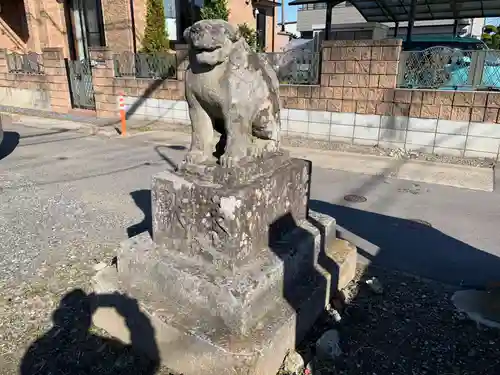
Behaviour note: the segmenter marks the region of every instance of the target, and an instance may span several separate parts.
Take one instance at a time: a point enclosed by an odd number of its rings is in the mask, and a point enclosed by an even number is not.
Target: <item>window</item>
[[[67,24],[72,26],[68,28],[68,42],[70,49],[71,58],[75,60],[88,59],[89,57],[88,48],[105,46],[105,38],[103,17],[101,4],[101,0],[68,0],[68,7],[65,7],[65,15]]]
[[[326,9],[326,3],[316,3],[312,4],[307,4],[303,5],[298,9],[301,10],[315,10]],[[340,7],[344,6],[347,7],[353,7],[352,3],[351,3],[348,1],[345,2],[338,5]]]
[[[96,47],[105,46],[103,19],[101,5],[101,0],[84,0],[83,9],[85,17],[87,40],[88,47]]]
[[[257,27],[258,39],[258,43],[260,47],[265,48],[266,44],[266,23],[267,19],[266,12],[264,9],[258,9],[257,20]]]
[[[163,3],[164,3],[165,17],[168,18],[175,18],[177,17],[176,8],[176,0],[164,0]]]
[[[314,4],[306,4],[301,7],[300,10],[311,10],[326,9],[326,3],[316,3]]]

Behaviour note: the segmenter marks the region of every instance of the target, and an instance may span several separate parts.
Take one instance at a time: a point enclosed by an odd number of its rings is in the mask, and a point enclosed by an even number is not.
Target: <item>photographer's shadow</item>
[[[136,301],[126,296],[117,293],[97,296],[93,294],[88,295],[81,290],[77,289],[65,295],[61,300],[57,309],[53,314],[53,327],[29,347],[22,360],[20,367],[20,375],[61,375],[65,374],[80,375],[130,375],[153,375],[157,373],[160,365],[159,353],[155,340],[154,329],[149,320],[140,310]],[[112,307],[123,317],[130,334],[131,345],[124,344],[117,340],[100,336],[92,331],[92,315],[98,307]],[[132,351],[132,345],[139,340],[143,342],[147,339],[149,347],[147,355]]]

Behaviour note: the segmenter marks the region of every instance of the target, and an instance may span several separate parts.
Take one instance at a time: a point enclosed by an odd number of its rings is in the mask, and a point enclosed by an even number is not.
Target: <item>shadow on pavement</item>
[[[1,160],[9,156],[16,149],[19,144],[20,138],[20,134],[16,132],[9,131],[5,131],[4,134],[3,140],[0,145],[0,160]]]
[[[151,190],[147,189],[132,191],[130,194],[134,202],[139,209],[143,212],[144,218],[141,222],[133,225],[127,228],[127,234],[129,238],[133,237],[141,233],[148,231],[152,237],[152,219],[151,196]]]
[[[59,129],[57,130],[41,133],[27,134],[22,136],[21,138],[23,139],[27,139],[41,137],[55,135],[66,133],[72,131],[69,129]]]
[[[136,301],[120,294],[99,295],[87,294],[81,290],[77,289],[65,295],[61,300],[57,309],[53,314],[53,327],[33,343],[24,355],[20,367],[20,375],[61,375],[65,374],[84,375],[122,375],[136,374],[145,375],[153,375],[157,373],[160,361],[153,328],[147,317],[141,313]],[[132,345],[125,345],[117,340],[101,337],[91,331],[91,318],[97,307],[113,307],[124,319],[130,333]],[[148,340],[148,356],[132,351],[132,346],[138,340],[143,341]]]
[[[180,149],[175,148],[176,146],[168,146],[158,145],[160,146],[155,146],[154,148],[158,155],[169,165],[171,169],[176,170],[178,166],[178,165],[171,157],[167,156],[167,155],[165,151],[168,150],[182,151],[186,149],[184,148],[178,148]],[[184,147],[182,146],[177,146],[179,147]]]
[[[500,258],[480,250],[449,236],[438,230],[427,225],[414,221],[373,213],[339,205],[316,200],[312,200],[310,204],[312,210],[335,217],[340,226],[378,248],[375,255],[372,250],[365,249],[362,243],[355,243],[358,248],[359,253],[369,260],[373,265],[405,272],[421,277],[435,280],[452,285],[465,285],[470,286],[483,285],[499,278]],[[350,238],[345,238],[355,242]]]
[[[143,212],[144,218],[141,222],[133,225],[127,228],[127,233],[129,238],[133,237],[146,231],[148,231],[152,237],[152,219],[151,196],[151,189],[144,189],[131,192],[130,194],[137,207]],[[186,149],[184,146],[155,146],[154,148],[157,153],[167,164],[172,170],[177,170],[177,163],[170,157],[166,154],[166,150],[182,151]]]

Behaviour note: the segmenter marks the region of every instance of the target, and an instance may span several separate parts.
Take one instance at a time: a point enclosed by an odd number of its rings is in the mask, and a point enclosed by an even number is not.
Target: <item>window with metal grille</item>
[[[265,48],[266,44],[266,18],[267,20],[266,11],[263,9],[259,9],[257,16],[257,24],[258,44],[261,48]]]

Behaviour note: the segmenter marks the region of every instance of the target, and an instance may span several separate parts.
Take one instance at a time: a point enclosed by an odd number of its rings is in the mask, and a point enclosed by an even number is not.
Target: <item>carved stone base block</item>
[[[122,243],[118,251],[116,268],[108,268],[99,273],[94,280],[96,293],[105,293],[116,290],[137,299],[156,330],[155,341],[164,365],[186,375],[215,374],[275,375],[287,350],[298,343],[323,310],[331,291],[344,286],[353,276],[356,260],[356,248],[346,242],[336,239],[335,219],[308,211],[310,164],[304,160],[290,159],[285,154],[274,154],[248,167],[254,169],[251,174],[208,166],[202,171],[191,170],[178,174],[164,172],[154,177],[152,193],[153,219],[153,238],[145,232]],[[120,339],[127,341],[126,329],[109,309],[99,309],[94,317],[95,324]],[[135,346],[146,351],[151,346],[135,342]]]
[[[200,258],[223,267],[232,268],[245,264],[260,256],[269,243],[290,231],[297,223],[306,218],[309,189],[310,163],[304,160],[289,158],[287,154],[279,153],[237,169],[224,169],[217,166],[208,166],[200,171],[186,171],[183,175],[165,171],[153,177],[152,200],[153,226],[153,238],[155,243],[165,245],[172,251],[179,251],[190,257]]]
[[[138,299],[142,313],[147,316],[154,329],[155,337],[143,337],[131,334],[123,319],[115,310],[108,308],[98,308],[93,317],[94,325],[105,330],[114,337],[153,357],[159,353],[162,365],[185,375],[275,375],[279,368],[288,350],[295,347],[304,337],[323,310],[330,297],[330,290],[342,289],[354,276],[357,256],[356,248],[344,240],[331,239],[330,244],[321,258],[329,271],[317,263],[315,267],[318,272],[303,273],[301,278],[293,285],[268,300],[259,302],[270,311],[245,335],[238,335],[228,331],[223,324],[208,326],[201,322],[203,318],[198,311],[190,310],[173,300],[160,299],[155,290],[148,293],[139,291],[122,278],[116,268],[110,267],[100,271],[93,279],[94,292],[104,294],[116,292],[127,294]],[[150,243],[145,235],[141,235],[135,245],[138,252],[145,252]],[[126,314],[131,321],[142,322],[142,317],[133,318],[134,310]],[[315,242],[320,242],[321,234],[316,230]],[[129,342],[132,336],[139,337],[139,341]],[[335,229],[332,221],[329,230]],[[135,330],[141,331],[141,327],[136,325]],[[219,292],[223,293],[223,286]]]

